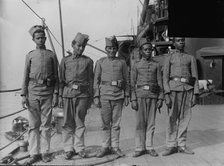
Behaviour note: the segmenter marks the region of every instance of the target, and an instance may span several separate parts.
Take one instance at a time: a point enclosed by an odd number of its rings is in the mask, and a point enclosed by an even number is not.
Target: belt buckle
[[[118,85],[117,81],[113,81],[112,80],[111,85],[116,86]]]
[[[181,78],[180,81],[182,82],[186,82],[188,80],[185,78]]]
[[[145,90],[149,90],[149,86],[148,85],[144,85],[146,86],[143,86],[144,91]]]
[[[72,85],[72,89],[73,89],[77,90],[79,86],[75,84]]]
[[[43,84],[44,82],[44,80],[37,80],[38,85],[39,84]]]

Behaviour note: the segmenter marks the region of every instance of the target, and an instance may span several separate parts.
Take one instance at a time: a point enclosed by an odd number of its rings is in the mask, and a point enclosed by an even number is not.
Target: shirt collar
[[[83,55],[80,55],[73,53],[72,56],[73,59],[77,59],[81,57]]]
[[[44,45],[42,46],[36,46],[36,49],[46,49],[46,46]]]
[[[144,57],[141,58],[142,61],[151,62],[152,60],[152,58],[147,59]]]

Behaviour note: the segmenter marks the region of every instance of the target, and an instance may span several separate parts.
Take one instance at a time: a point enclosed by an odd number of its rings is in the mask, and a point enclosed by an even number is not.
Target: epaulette
[[[155,59],[151,58],[151,61],[155,63],[158,63]]]
[[[45,50],[53,53],[54,53],[52,50],[47,49]]]
[[[32,50],[27,54],[29,54],[34,51],[36,50]]]
[[[88,56],[84,55],[81,56],[84,58],[92,59]]]
[[[140,59],[136,59],[132,61],[132,65],[137,64],[142,60]]]
[[[103,57],[99,59],[98,62],[102,63],[103,61],[104,60],[108,57]]]

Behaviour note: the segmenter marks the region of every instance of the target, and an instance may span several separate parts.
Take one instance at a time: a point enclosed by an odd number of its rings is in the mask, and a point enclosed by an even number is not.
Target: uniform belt
[[[113,86],[122,87],[123,81],[122,80],[119,80],[115,81],[101,81],[101,85],[108,85]]]
[[[160,87],[157,85],[136,85],[137,88],[142,88],[144,90],[150,91],[154,93],[159,93],[160,91]]]
[[[82,90],[80,89],[84,90],[88,90],[89,86],[88,84],[81,84],[73,83],[75,84],[71,84],[67,85],[67,87],[77,90]]]
[[[190,85],[194,85],[196,80],[194,77],[171,77],[170,80],[178,81],[184,83],[186,83]]]
[[[171,80],[175,81],[184,82],[182,83],[187,83],[188,81],[188,79],[183,77],[171,77]]]
[[[46,79],[42,80],[44,79],[38,79],[30,78],[29,81],[36,84],[42,84],[46,85],[47,84],[47,80]]]

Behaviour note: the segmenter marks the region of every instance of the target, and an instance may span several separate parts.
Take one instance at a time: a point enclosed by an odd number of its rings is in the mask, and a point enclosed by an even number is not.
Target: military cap
[[[105,38],[106,46],[107,48],[107,46],[112,47],[118,47],[118,42],[115,36],[113,36],[109,38]]]
[[[82,45],[86,45],[89,39],[89,36],[85,34],[83,34],[79,32],[78,32],[76,36],[73,41],[77,42]]]
[[[36,25],[32,27],[31,27],[29,31],[30,34],[33,38],[33,34],[38,30],[45,32],[44,31],[44,27],[40,25]]]
[[[141,38],[138,44],[139,48],[140,47],[146,44],[151,44],[150,40],[146,38]]]

